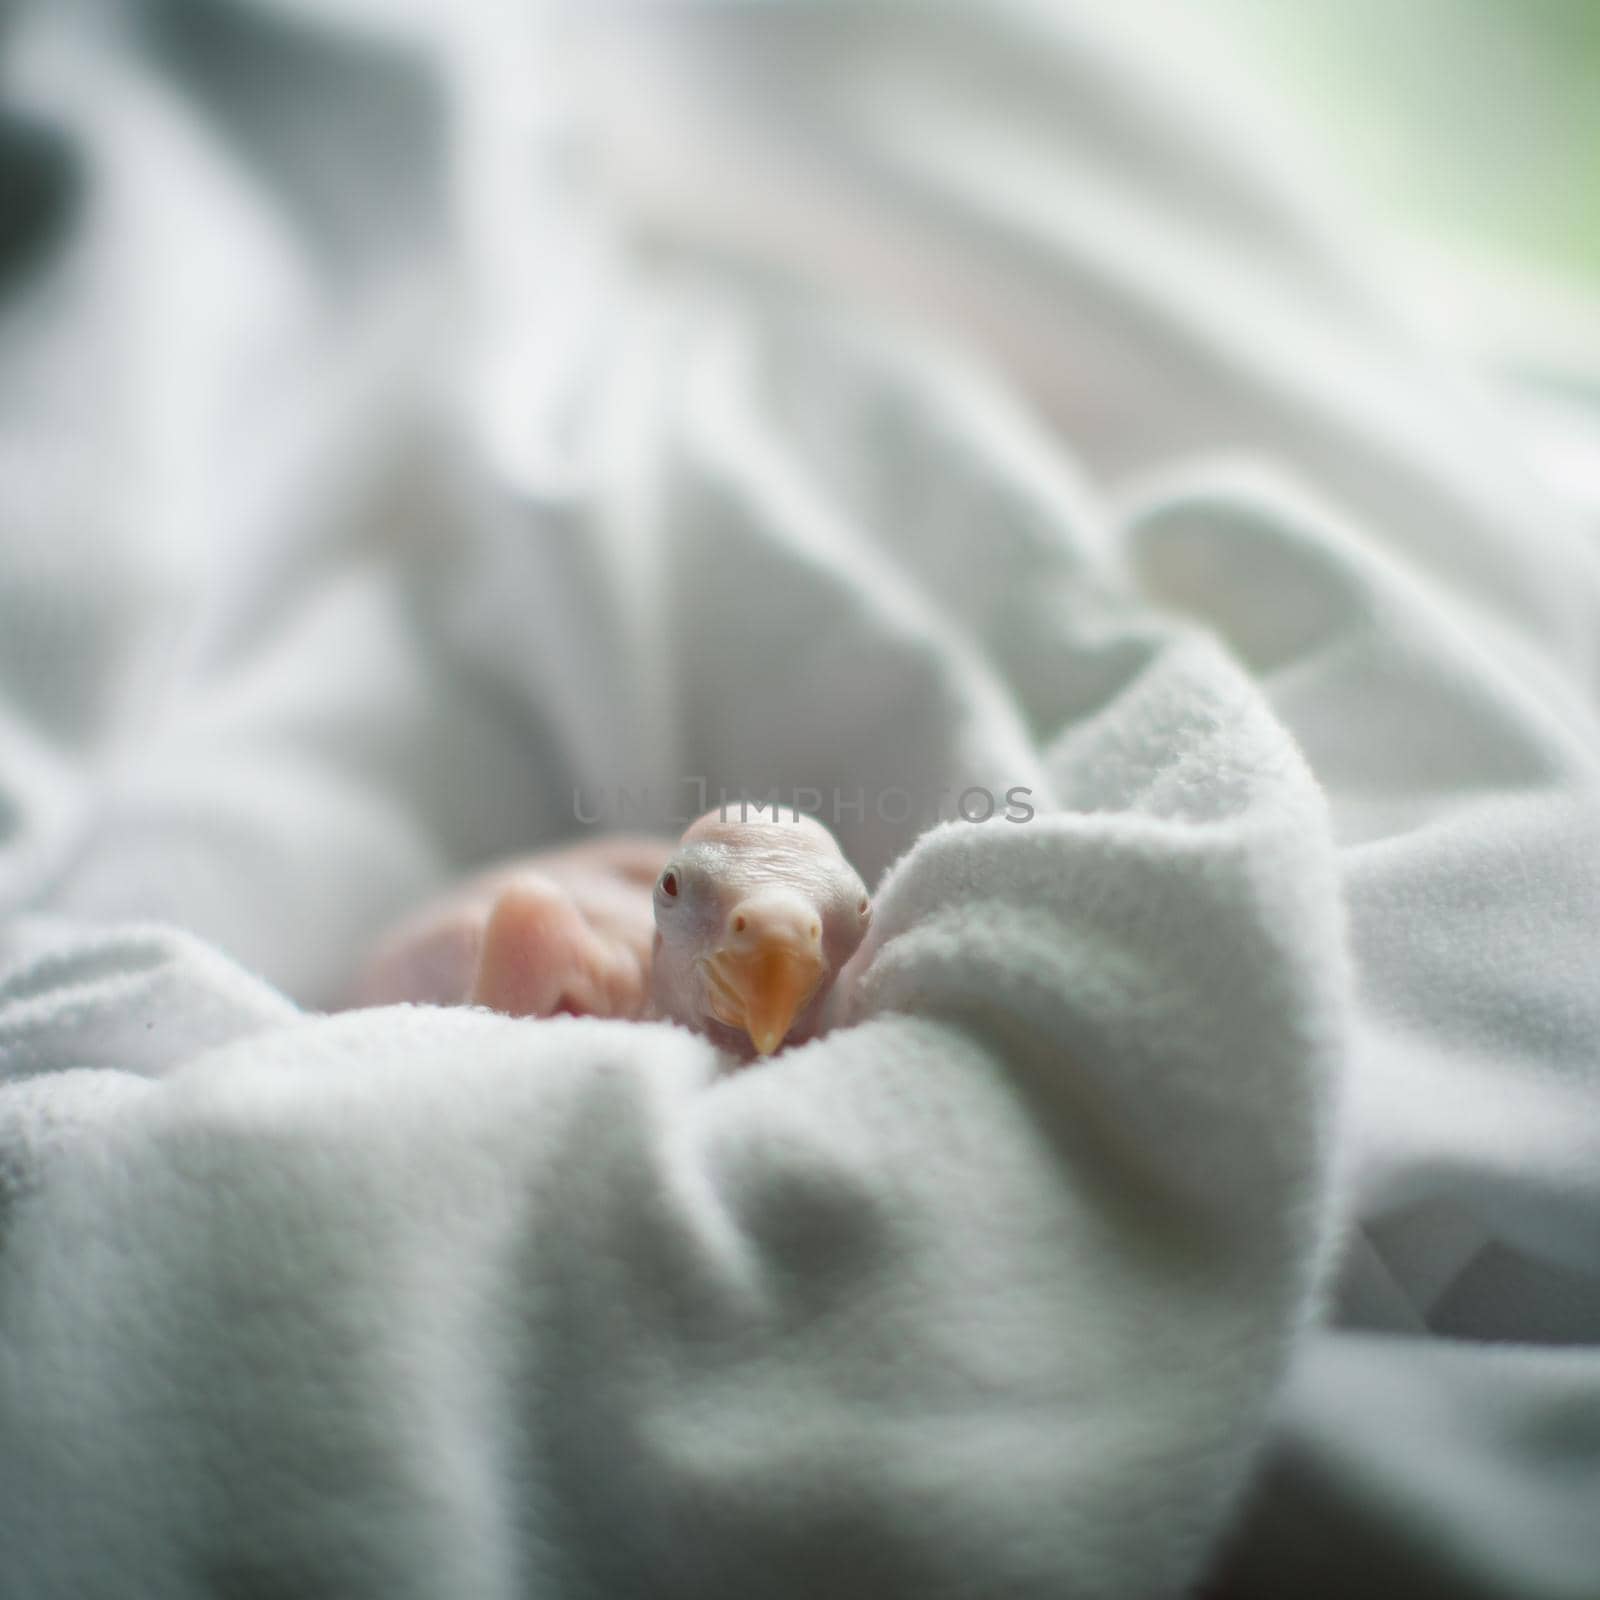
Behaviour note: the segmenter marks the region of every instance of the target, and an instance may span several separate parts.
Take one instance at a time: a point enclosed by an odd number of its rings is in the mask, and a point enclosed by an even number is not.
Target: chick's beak
[[[759,1055],[770,1055],[782,1044],[798,1016],[817,990],[824,967],[816,921],[804,918],[763,916],[757,911],[738,909],[729,919],[729,940],[706,961],[711,1009],[718,1020],[746,1032]]]

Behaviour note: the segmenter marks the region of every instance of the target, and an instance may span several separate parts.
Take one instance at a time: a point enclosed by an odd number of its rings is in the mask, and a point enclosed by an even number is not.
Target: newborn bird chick
[[[827,828],[807,817],[733,819],[713,810],[689,827],[657,879],[654,891],[655,931],[650,972],[654,1014],[677,1020],[741,1054],[771,1055],[786,1041],[796,1042],[814,1035],[836,976],[860,944],[870,919],[870,897]]]
[[[808,819],[728,819],[713,811],[690,827],[677,846],[664,839],[609,836],[501,864],[468,880],[404,920],[377,945],[347,997],[347,1005],[477,1004],[515,1016],[545,1017],[561,1013],[632,1019],[652,1016],[679,1021],[747,1059],[816,1033],[833,980],[860,943],[870,917],[870,897],[826,828]]]

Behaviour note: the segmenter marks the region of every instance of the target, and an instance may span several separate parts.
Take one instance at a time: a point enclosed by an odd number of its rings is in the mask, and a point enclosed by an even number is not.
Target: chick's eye
[[[679,883],[676,871],[670,870],[664,872],[660,880],[660,888],[663,894],[669,898],[676,898],[679,892]]]

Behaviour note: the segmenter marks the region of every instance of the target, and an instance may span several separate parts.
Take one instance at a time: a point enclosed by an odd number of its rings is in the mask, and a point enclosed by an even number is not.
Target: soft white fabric
[[[0,908],[0,1341],[0,1594],[681,1594],[1178,1594],[1231,1520],[1227,1593],[1591,1594],[1600,1478],[1600,1118],[1596,1112],[1600,589],[1587,514],[1524,460],[1524,412],[1437,351],[1371,282],[1360,237],[1197,47],[1066,7],[996,8],[672,7],[477,20],[457,38],[321,30],[293,7],[151,6],[135,38],[71,7],[37,7],[11,57],[12,91],[68,132],[80,183],[58,242],[0,301]],[[684,796],[692,787],[816,792],[881,899],[836,1032],[772,1066],[723,1081],[705,1043],[673,1029],[409,1010],[317,1017],[382,921],[468,864],[575,832],[575,794]],[[1030,790],[1034,818],[927,826],[971,786]]]

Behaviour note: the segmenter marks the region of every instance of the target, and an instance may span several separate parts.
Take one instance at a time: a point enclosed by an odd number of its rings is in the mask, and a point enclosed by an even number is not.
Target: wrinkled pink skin
[[[654,923],[651,889],[675,845],[667,839],[613,836],[502,863],[473,878],[403,920],[382,939],[363,968],[350,997],[352,1006],[374,1006],[406,1001],[439,1005],[478,1004],[519,1017],[569,1014],[638,1018],[647,1008]]]
[[[351,990],[349,1005],[370,1006],[402,1002],[481,1005],[515,1016],[544,1017],[563,1013],[627,1019],[667,1017],[709,1035],[725,1049],[747,1058],[754,1053],[749,1038],[710,1015],[699,959],[728,935],[737,914],[776,899],[814,913],[823,930],[824,976],[784,1038],[795,1043],[819,1031],[835,977],[861,941],[871,913],[866,891],[825,828],[812,822],[722,821],[715,811],[694,824],[679,841],[633,836],[611,836],[503,863],[469,880],[405,919],[380,941]],[[663,895],[663,873],[671,865],[680,894]]]

